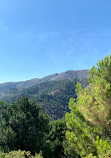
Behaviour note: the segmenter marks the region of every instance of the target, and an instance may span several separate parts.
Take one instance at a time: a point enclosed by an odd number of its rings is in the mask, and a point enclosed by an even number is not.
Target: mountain
[[[37,78],[25,81],[17,82],[9,82],[1,84],[0,85],[0,92],[3,92],[5,90],[10,90],[15,88],[17,89],[21,89],[30,87],[36,85],[34,84],[39,84],[43,82],[50,81],[54,81],[67,79],[72,80],[76,78],[78,79],[82,79],[87,77],[88,75],[88,70],[70,70],[62,73],[58,73],[44,77],[39,79]],[[1,99],[1,95],[0,97]]]
[[[3,100],[10,102],[17,100],[18,98],[23,96],[27,96],[31,99],[32,99],[38,103],[43,111],[49,115],[50,119],[55,119],[62,118],[67,111],[69,110],[68,106],[68,102],[71,97],[72,97],[76,98],[75,91],[76,85],[78,81],[81,82],[81,83],[83,87],[87,86],[87,84],[88,70],[80,70],[72,71],[74,70],[70,70],[62,73],[58,73],[44,77],[39,79],[37,78],[25,81],[19,82],[11,82],[0,84],[0,99]]]

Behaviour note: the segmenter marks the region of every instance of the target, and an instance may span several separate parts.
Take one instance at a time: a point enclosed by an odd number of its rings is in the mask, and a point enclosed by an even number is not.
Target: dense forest
[[[18,88],[9,89],[5,90],[5,93],[8,93],[9,91],[9,95],[2,98],[2,100],[6,101],[9,103],[10,103],[17,100],[19,98],[23,96],[27,96],[30,100],[34,100],[40,107],[43,112],[47,114],[48,114],[50,120],[61,118],[66,115],[64,114],[69,111],[68,104],[70,98],[76,98],[76,92],[75,94],[76,85],[78,81],[82,84],[82,87],[86,87],[88,83],[86,78],[78,79],[80,78],[76,78],[72,80],[66,79],[51,81],[47,81],[37,84],[33,85],[35,86],[29,86],[31,87],[16,89]],[[72,75],[72,72],[69,74]],[[24,87],[23,85],[22,87]]]
[[[39,91],[38,87],[34,87],[31,89],[25,89],[23,94],[27,95],[16,100],[10,103],[3,101],[0,102],[0,157],[3,158],[43,158],[107,158],[111,157],[111,92],[111,56],[107,56],[102,60],[98,62],[96,67],[94,66],[89,70],[88,85],[86,81],[82,86],[83,82],[79,83],[77,80],[69,82],[68,80],[53,83],[53,87],[51,87],[52,82],[42,85],[44,93],[35,96],[35,100],[31,100],[30,96],[28,96],[28,91],[32,91],[29,93],[35,94],[34,90],[35,91]],[[58,100],[58,105],[52,106],[55,108],[56,106],[58,111],[54,111],[54,115],[53,119],[57,119],[58,120],[51,120],[40,108],[40,102],[45,103],[47,100],[48,108],[49,111],[53,100],[50,99],[54,99]],[[68,106],[69,108],[65,115],[65,109],[63,112],[63,116],[58,106],[60,103],[60,106],[66,105],[69,100]],[[55,89],[51,89],[58,84],[58,88],[62,93],[62,90],[66,92],[64,96],[60,92],[58,97],[54,93]],[[56,112],[61,116],[64,118],[59,119],[54,116]],[[48,90],[43,87],[50,84],[50,88]],[[65,88],[65,84],[69,86],[66,90]],[[73,86],[72,91],[69,87]],[[87,86],[85,87],[85,83]],[[48,91],[48,95],[46,92]],[[67,98],[67,94],[69,95]]]

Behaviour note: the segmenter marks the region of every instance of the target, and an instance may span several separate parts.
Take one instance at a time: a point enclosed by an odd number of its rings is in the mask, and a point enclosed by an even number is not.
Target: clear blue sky
[[[107,55],[111,55],[111,0],[0,0],[0,83],[4,82],[25,80],[33,78],[39,78],[53,73],[62,72],[68,70],[90,69],[94,65],[99,61],[98,60],[103,58]]]

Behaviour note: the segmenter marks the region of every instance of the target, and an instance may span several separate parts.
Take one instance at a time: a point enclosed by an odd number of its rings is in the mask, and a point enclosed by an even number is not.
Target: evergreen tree
[[[110,146],[111,136],[111,56],[107,57],[97,63],[97,67],[93,66],[91,70],[89,72],[89,76],[88,80],[89,82],[89,86],[88,86],[84,89],[81,88],[81,84],[77,83],[76,88],[77,100],[71,99],[69,103],[69,107],[71,110],[71,112],[66,114],[66,123],[69,130],[66,133],[66,137],[68,140],[71,146],[75,148],[75,149],[81,156],[85,156],[89,155],[90,158],[92,157],[103,158],[110,155],[111,153],[111,149],[110,151],[111,145]]]
[[[91,70],[89,72],[89,79],[88,77],[89,82],[89,86],[84,89],[84,90],[82,89],[80,84],[78,82],[76,92],[78,96],[77,101],[78,108],[80,112],[84,115],[85,119],[89,121],[93,124],[98,125],[98,126],[103,128],[106,134],[111,137],[110,132],[111,134],[111,56],[107,57],[97,63],[97,67],[95,67],[93,66]]]
[[[0,144],[1,148],[6,151],[11,150],[16,150],[20,149],[23,150],[30,151],[33,153],[39,152],[41,150],[45,140],[44,136],[48,133],[49,129],[49,122],[47,116],[44,115],[40,110],[36,103],[32,101],[29,101],[27,97],[23,97],[9,105],[5,103],[1,102],[0,105],[0,110],[1,108],[0,115]],[[2,105],[5,104],[5,106]]]

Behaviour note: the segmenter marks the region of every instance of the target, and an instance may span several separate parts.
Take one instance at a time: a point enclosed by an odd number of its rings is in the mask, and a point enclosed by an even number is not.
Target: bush
[[[19,150],[17,151],[12,151],[8,153],[0,152],[0,158],[43,158],[41,154],[35,154],[35,156],[32,156],[30,152],[28,151],[26,151],[28,152]]]

